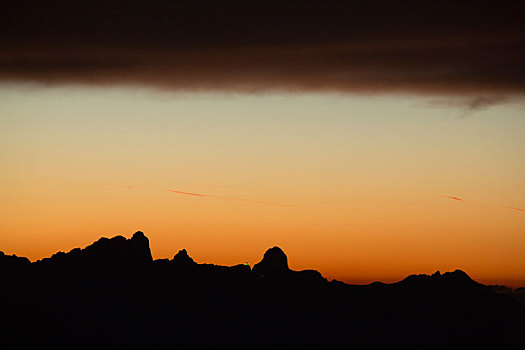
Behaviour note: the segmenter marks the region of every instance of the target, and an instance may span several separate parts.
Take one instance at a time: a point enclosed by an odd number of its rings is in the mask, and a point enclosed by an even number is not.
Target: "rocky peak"
[[[142,231],[138,231],[134,233],[131,239],[132,240],[145,240],[149,242],[148,238],[146,237]]]
[[[140,260],[145,262],[149,262],[153,261],[151,251],[149,245],[149,239],[145,236],[143,232],[137,231],[127,243],[138,262]]]
[[[28,258],[24,257],[19,257],[15,255],[6,255],[4,252],[0,251],[0,266],[25,266],[30,265],[30,262]]]
[[[254,266],[253,271],[261,274],[289,272],[290,270],[288,266],[287,257],[285,253],[278,247],[273,247],[266,251],[262,260]]]
[[[43,259],[42,262],[47,263],[55,263],[68,265],[79,263],[84,264],[105,266],[120,265],[140,265],[149,263],[153,261],[148,239],[142,232],[138,231],[129,240],[122,236],[116,236],[112,238],[101,238],[92,244],[83,249],[76,248],[67,253],[59,252],[53,255],[51,258]]]
[[[178,265],[192,265],[196,264],[193,259],[189,256],[186,250],[187,249],[182,249],[175,255],[172,261],[174,263]]]
[[[477,283],[471,279],[469,275],[463,271],[461,270],[456,270],[452,272],[447,272],[441,275],[442,278],[446,281],[456,286],[469,286],[476,285]]]

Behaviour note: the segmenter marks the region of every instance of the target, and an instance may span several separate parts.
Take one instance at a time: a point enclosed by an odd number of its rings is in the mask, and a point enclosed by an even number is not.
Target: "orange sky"
[[[3,86],[0,90],[0,182],[0,251],[36,259],[87,245],[102,236],[129,235],[139,229],[147,234],[155,258],[171,257],[184,247],[196,261],[229,265],[259,261],[266,249],[277,244],[287,253],[292,269],[316,268],[327,277],[355,283],[398,280],[409,274],[462,269],[482,283],[503,283],[515,286],[525,285],[525,193],[524,122],[521,104],[503,104],[467,115],[461,108],[445,104],[429,106],[425,99],[405,96],[371,97],[328,95],[258,95],[170,94],[144,90],[79,88],[44,88]]]

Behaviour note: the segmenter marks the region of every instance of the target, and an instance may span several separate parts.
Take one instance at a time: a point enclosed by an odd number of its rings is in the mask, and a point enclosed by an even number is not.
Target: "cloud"
[[[508,96],[501,95],[500,93],[494,93],[493,95],[481,96],[454,96],[446,98],[428,100],[426,103],[422,104],[422,106],[432,108],[436,107],[443,108],[452,108],[462,110],[461,117],[465,117],[475,112],[486,110],[494,106],[504,104],[510,102],[511,98]]]
[[[467,200],[469,201],[453,196],[443,196],[441,197],[446,198],[458,201],[476,203],[480,203],[482,202]],[[505,206],[504,208],[520,211],[521,211],[525,212],[525,209],[517,208],[518,207]]]
[[[507,207],[507,208],[519,211],[521,211],[525,212],[525,209],[523,209],[515,207]]]
[[[505,98],[501,96],[483,96],[475,98],[468,103],[467,106],[470,111],[475,111],[482,110],[495,105],[505,102]]]
[[[210,195],[187,192],[172,190],[166,190],[173,193],[201,197],[206,197],[226,200],[230,200],[246,202],[255,203],[266,205],[285,207],[298,207],[294,205],[281,204],[256,200],[254,200],[241,198]]]
[[[457,197],[451,196],[442,196],[442,197],[455,200],[458,201],[465,201],[462,199]]]
[[[491,98],[477,98],[496,94],[508,96],[523,95],[525,91],[525,30],[523,5],[516,1],[491,2],[487,1],[364,1],[308,0],[298,2],[233,0],[229,1],[201,0],[195,1],[157,0],[141,2],[93,0],[87,3],[74,0],[55,4],[33,0],[5,0],[0,16],[0,81],[36,82],[51,84],[136,85],[172,90],[211,90],[253,92],[281,91],[304,92],[456,94],[472,96],[469,109],[476,110],[487,107],[492,103]]]
[[[207,195],[194,193],[178,191],[172,190],[167,190],[170,192],[181,194],[194,196],[203,197],[210,197]]]

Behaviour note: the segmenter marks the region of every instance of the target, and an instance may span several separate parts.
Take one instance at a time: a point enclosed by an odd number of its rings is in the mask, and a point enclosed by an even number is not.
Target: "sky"
[[[257,263],[266,249],[277,244],[288,254],[292,269],[317,268],[326,276],[356,283],[398,280],[409,274],[462,269],[484,282],[522,283],[525,272],[525,213],[508,207],[525,208],[525,160],[521,154],[525,148],[523,104],[507,104],[469,113],[464,108],[437,105],[424,99],[401,96],[362,97],[328,94],[251,94],[173,93],[137,89],[69,87],[46,88],[4,86],[0,89],[2,186],[1,196],[0,245],[7,253],[27,256],[34,260],[89,244],[100,237],[144,231],[149,237],[154,258],[172,257],[179,249],[186,248],[197,261],[231,265],[244,262]],[[443,196],[465,199],[460,202]],[[205,195],[195,196],[174,191]]]
[[[292,269],[316,268],[326,276],[352,283],[393,282],[410,274],[463,269],[479,282],[525,286],[525,115],[525,27],[523,6],[513,1],[269,1],[259,2],[231,1],[71,2],[7,1],[0,17],[0,250],[35,260],[90,243],[99,238],[142,231],[149,237],[154,258],[170,257],[184,247],[196,261],[229,265],[260,260],[265,250],[277,244],[288,254]]]

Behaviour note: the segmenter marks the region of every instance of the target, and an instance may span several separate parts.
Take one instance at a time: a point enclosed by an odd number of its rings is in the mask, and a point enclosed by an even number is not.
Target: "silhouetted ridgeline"
[[[525,343],[525,308],[518,300],[510,296],[513,292],[479,284],[461,271],[430,275],[414,275],[394,284],[373,283],[366,286],[348,285],[338,281],[327,281],[317,270],[295,271],[289,269],[286,255],[277,246],[268,250],[261,261],[253,267],[238,265],[230,267],[196,263],[183,248],[171,259],[152,260],[148,239],[142,232],[136,232],[130,240],[120,236],[109,239],[103,238],[83,249],[77,248],[30,264],[28,259],[0,254],[2,328],[0,332],[0,348],[57,349],[147,349],[151,348],[174,349],[198,348],[213,349],[258,349],[405,348],[424,349],[521,348]]]

